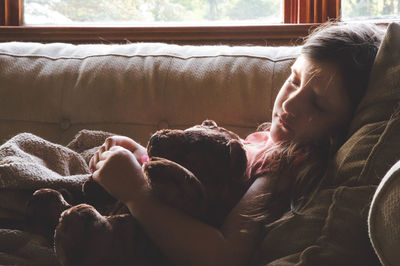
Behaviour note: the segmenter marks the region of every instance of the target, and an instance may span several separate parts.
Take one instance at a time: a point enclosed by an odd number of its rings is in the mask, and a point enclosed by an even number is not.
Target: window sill
[[[98,43],[115,43],[138,42],[161,42],[183,44],[229,44],[233,45],[238,44],[263,45],[292,45],[299,44],[298,39],[307,35],[311,29],[320,24],[276,24],[278,25],[252,26],[202,26],[180,27],[78,27],[74,26],[68,27],[50,26],[52,27],[42,26],[38,27],[28,26],[6,26],[0,27],[0,42],[12,41],[41,42]]]

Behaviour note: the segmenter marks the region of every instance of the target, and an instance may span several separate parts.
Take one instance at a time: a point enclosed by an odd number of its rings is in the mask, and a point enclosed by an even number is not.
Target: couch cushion
[[[254,130],[258,124],[270,119],[274,98],[289,72],[289,67],[299,51],[298,47],[200,46],[182,46],[157,43],[140,43],[121,45],[87,45],[23,43],[1,43],[0,46],[0,137],[6,139],[20,131],[28,131],[52,141],[65,144],[81,129],[99,129],[130,136],[145,144],[151,133],[160,128],[183,128],[199,123],[205,119],[213,119],[219,124],[237,132],[243,137]]]
[[[376,187],[366,186],[353,187],[342,186],[335,188],[321,190],[314,200],[299,214],[289,214],[283,219],[274,223],[267,228],[268,231],[260,248],[255,265],[365,265],[379,265],[378,260],[375,255],[368,238],[366,219],[368,209],[365,205],[365,199],[370,198]]]

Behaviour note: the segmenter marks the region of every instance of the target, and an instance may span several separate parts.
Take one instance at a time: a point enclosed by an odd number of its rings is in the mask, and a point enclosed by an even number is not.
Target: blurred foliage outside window
[[[384,19],[400,19],[400,0],[342,0],[341,4],[342,12],[342,21],[357,20],[361,20]]]
[[[81,24],[86,25],[101,24],[112,25],[119,24],[131,26],[152,25],[200,25],[207,24],[216,25],[223,24],[227,25],[238,24],[267,24],[280,23],[283,21],[282,14],[282,1],[276,0],[83,0],[24,0],[24,24],[31,25],[36,25],[40,24],[45,25],[72,25]]]

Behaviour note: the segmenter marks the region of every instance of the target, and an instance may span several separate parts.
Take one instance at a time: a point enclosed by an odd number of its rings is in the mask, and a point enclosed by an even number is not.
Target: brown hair
[[[325,62],[332,62],[338,65],[344,78],[346,87],[347,87],[350,99],[353,104],[354,108],[356,107],[365,93],[369,78],[369,75],[384,33],[383,29],[373,24],[360,24],[356,23],[348,24],[337,24],[329,22],[315,29],[305,40],[301,50],[301,54],[314,60]]]

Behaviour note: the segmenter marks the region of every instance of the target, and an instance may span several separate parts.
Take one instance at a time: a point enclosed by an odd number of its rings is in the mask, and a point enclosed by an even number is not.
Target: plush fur
[[[167,129],[156,132],[149,141],[147,149],[150,160],[143,165],[143,172],[154,194],[162,201],[204,222],[216,227],[220,226],[230,211],[241,198],[250,185],[245,173],[247,164],[246,153],[238,136],[232,132],[218,126],[214,121],[206,120],[201,124],[185,130],[173,130]],[[71,206],[58,191],[48,189],[37,191],[28,206],[28,211],[31,231],[43,234],[50,238],[55,226],[54,244],[57,255],[63,265],[169,265],[167,260],[146,235],[136,220],[94,181],[87,181],[83,188],[87,196],[87,204],[82,204]],[[45,224],[39,224],[44,220],[50,221]],[[43,212],[43,207],[51,211]],[[107,216],[103,214],[114,214]]]

